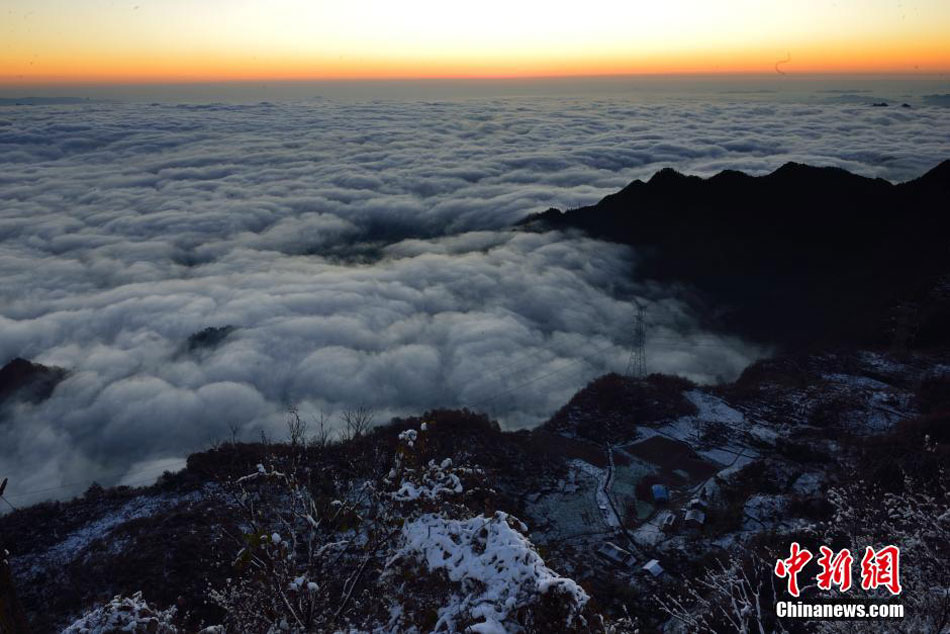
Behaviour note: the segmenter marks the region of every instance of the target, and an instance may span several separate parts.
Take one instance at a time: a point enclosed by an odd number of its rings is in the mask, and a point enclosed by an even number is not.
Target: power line
[[[533,348],[516,356],[512,362],[488,371],[486,373],[496,376],[501,376],[507,370],[520,366],[527,368],[537,364],[540,360],[537,355],[550,352],[549,348],[541,347],[531,347]],[[517,373],[521,368],[511,373],[512,374]]]
[[[89,480],[84,481],[77,481],[63,484],[58,486],[21,492],[7,497],[17,499],[44,493],[63,490],[77,487],[90,486]],[[123,484],[118,484],[114,486],[131,486],[145,482],[152,479],[156,479],[169,469],[166,467],[151,467],[140,471],[129,474],[137,477],[137,480],[127,481]],[[146,477],[145,474],[151,474]]]
[[[14,510],[17,510],[15,506],[6,499],[3,495],[5,491],[6,487],[8,483],[8,478],[4,477],[2,481],[0,481],[0,498]]]
[[[589,353],[555,370],[512,386],[493,395],[482,399],[466,403],[467,406],[475,406],[494,401],[518,389],[545,379],[559,375],[571,369],[592,356],[613,347],[613,343],[607,346]]]
[[[590,379],[589,371],[581,361],[589,361],[594,354],[593,352],[580,359],[576,359],[567,365],[550,372],[545,375],[536,377],[520,384],[474,403],[476,405],[490,400],[489,408],[492,418],[497,418],[499,411],[504,411],[511,402],[511,398],[517,398],[513,393],[516,389],[523,386],[527,383],[534,383],[538,381],[545,381],[545,392],[554,392],[566,389],[570,389],[576,392],[579,384],[584,384]]]
[[[586,354],[562,367],[558,369],[513,386],[490,397],[476,401],[469,401],[465,406],[474,406],[493,401],[515,390],[552,376],[556,375],[582,362],[587,360],[592,356],[602,353],[615,346],[612,342],[610,344]]]
[[[676,343],[660,343],[655,346],[653,340],[651,340],[651,347],[674,349],[706,348],[714,348],[734,350],[735,347],[723,344],[707,343],[696,343],[682,342],[678,344]]]

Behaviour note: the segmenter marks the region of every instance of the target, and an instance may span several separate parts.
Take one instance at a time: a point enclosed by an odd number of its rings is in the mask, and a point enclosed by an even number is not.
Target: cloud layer
[[[678,290],[634,281],[635,253],[570,234],[518,234],[505,228],[530,211],[586,204],[666,165],[701,175],[732,167],[760,174],[790,160],[845,167],[856,172],[900,180],[916,176],[950,154],[950,109],[880,109],[847,105],[635,103],[619,99],[538,99],[340,102],[202,106],[99,104],[0,108],[0,364],[18,355],[71,369],[69,378],[41,406],[19,405],[0,422],[0,464],[21,491],[52,490],[29,498],[72,495],[90,480],[136,482],[236,427],[243,438],[280,433],[285,406],[296,402],[305,414],[366,404],[379,409],[378,419],[437,406],[470,406],[493,413],[513,428],[537,423],[593,376],[625,366],[636,296],[650,304],[650,370],[681,373],[703,381],[732,377],[763,350],[697,331]],[[207,326],[236,326],[218,348],[184,352],[187,337]]]

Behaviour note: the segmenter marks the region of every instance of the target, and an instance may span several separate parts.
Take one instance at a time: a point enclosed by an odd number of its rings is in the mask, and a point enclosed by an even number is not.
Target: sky
[[[0,0],[0,83],[128,82],[548,76],[631,74],[780,73],[941,73],[950,70],[950,3],[945,0],[803,0],[779,2],[757,0],[575,1],[543,0],[483,0],[475,4],[440,0],[347,0]]]

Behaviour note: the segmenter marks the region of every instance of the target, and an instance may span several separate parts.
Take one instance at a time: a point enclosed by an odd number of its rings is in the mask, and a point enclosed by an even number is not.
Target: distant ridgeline
[[[671,169],[660,170],[647,182],[638,180],[596,204],[564,212],[554,209],[527,217],[518,224],[530,230],[578,228],[595,237],[629,244],[637,249],[636,278],[685,283],[698,292],[693,303],[710,327],[765,342],[795,347],[812,344],[867,343],[928,346],[950,342],[945,324],[950,321],[950,161],[946,160],[919,179],[899,184],[855,175],[838,168],[818,168],[790,162],[771,174],[758,177],[727,170],[707,179],[683,175]]]
[[[16,399],[35,403],[43,401],[50,396],[56,385],[66,377],[66,370],[58,367],[49,367],[20,358],[15,358],[4,365],[0,370],[0,406],[7,401]]]

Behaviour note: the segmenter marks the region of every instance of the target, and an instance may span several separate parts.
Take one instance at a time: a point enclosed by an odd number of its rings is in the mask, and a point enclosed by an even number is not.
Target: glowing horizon
[[[930,74],[950,71],[950,3],[940,0],[912,3],[859,0],[836,6],[817,0],[777,5],[741,0],[714,3],[695,0],[670,0],[664,4],[591,0],[585,3],[485,0],[477,9],[424,0],[409,0],[398,3],[364,0],[329,5],[311,0],[206,0],[200,3],[175,0],[0,0],[5,23],[0,51],[0,84],[359,79],[494,78],[617,75],[776,73],[801,74],[856,73]]]

